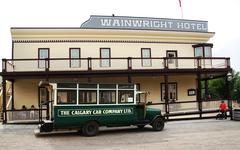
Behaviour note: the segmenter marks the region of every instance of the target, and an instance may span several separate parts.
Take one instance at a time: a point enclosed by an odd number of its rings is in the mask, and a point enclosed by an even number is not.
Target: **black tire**
[[[164,127],[164,120],[161,118],[159,117],[157,118],[153,121],[152,126],[155,131],[162,131]]]
[[[88,122],[82,127],[82,131],[83,135],[88,136],[94,136],[98,134],[99,130],[99,124],[95,121],[91,121],[89,122]]]
[[[137,127],[140,129],[142,129],[146,126],[144,125],[137,125]]]

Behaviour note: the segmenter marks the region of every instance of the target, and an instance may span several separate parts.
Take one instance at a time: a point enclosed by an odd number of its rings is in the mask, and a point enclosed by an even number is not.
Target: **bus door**
[[[39,102],[38,100],[39,104],[39,121],[42,122],[42,119],[45,118],[48,120],[49,120],[50,116],[50,109],[49,105],[50,99],[49,100],[50,96],[49,97],[50,93],[47,87],[39,87]]]
[[[146,114],[146,108],[147,94],[149,93],[145,92],[138,92],[137,97],[136,95],[138,105],[137,106],[137,118],[139,121],[144,120],[145,120]]]

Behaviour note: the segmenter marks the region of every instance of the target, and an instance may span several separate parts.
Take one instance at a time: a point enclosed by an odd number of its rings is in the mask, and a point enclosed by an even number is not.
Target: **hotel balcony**
[[[60,58],[38,59],[2,59],[2,75],[36,75],[53,74],[64,75],[73,74],[77,75],[104,74],[112,74],[137,73],[158,73],[171,72],[192,73],[196,71],[199,72],[199,71],[208,73],[209,72],[219,71],[225,72],[230,69],[230,58],[220,57],[211,57],[207,58],[193,57],[177,57],[173,58],[161,57],[143,58],[139,57],[127,57],[105,58],[93,58],[89,57],[87,58],[74,59],[66,58]]]

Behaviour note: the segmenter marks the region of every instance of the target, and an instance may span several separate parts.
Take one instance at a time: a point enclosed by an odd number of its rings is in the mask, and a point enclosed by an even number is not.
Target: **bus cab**
[[[51,114],[49,120],[41,120],[41,123],[35,133],[38,134],[55,131],[55,130],[70,129],[76,129],[82,132],[83,135],[88,136],[94,136],[98,134],[100,126],[114,127],[123,126],[129,126],[133,125],[142,128],[146,125],[151,125],[155,131],[159,131],[163,130],[164,126],[164,118],[161,114],[161,110],[154,108],[150,108],[147,102],[147,97],[148,93],[146,92],[137,91],[136,84],[116,84],[72,83],[50,83],[45,85],[49,91],[50,97],[48,101],[43,104],[49,105]]]

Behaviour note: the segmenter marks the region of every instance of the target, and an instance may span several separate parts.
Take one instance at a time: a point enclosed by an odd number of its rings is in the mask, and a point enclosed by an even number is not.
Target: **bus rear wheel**
[[[95,121],[92,121],[88,122],[82,127],[82,131],[83,135],[88,136],[94,136],[98,134],[99,130],[99,126],[97,122]]]

